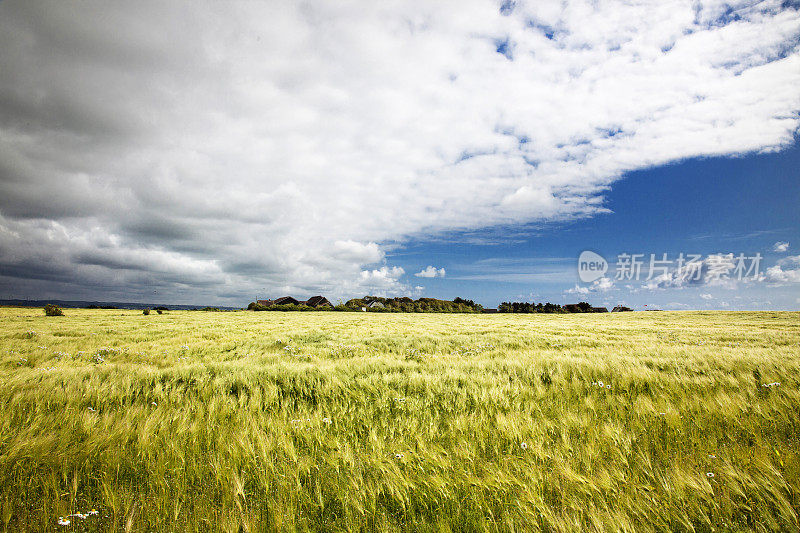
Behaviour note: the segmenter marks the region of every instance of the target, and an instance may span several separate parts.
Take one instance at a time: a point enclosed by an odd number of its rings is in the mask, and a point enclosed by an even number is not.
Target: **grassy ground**
[[[0,309],[0,526],[9,531],[340,531],[596,531],[797,531],[800,504],[800,313],[630,313],[595,315],[418,315],[335,313],[173,312],[143,317],[142,312],[66,310],[64,317],[45,317],[40,309]]]

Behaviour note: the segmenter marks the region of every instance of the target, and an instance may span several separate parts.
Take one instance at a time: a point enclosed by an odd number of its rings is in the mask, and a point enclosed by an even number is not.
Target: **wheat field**
[[[0,525],[11,531],[798,531],[800,506],[800,314],[785,312],[670,312],[567,315],[470,315],[339,313],[170,312],[145,316],[139,311],[65,309],[65,317],[46,317],[41,309],[2,308],[0,314]]]

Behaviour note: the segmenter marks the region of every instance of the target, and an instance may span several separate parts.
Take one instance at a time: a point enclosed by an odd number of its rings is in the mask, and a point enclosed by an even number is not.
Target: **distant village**
[[[335,311],[358,312],[426,312],[475,313],[606,313],[610,311],[605,307],[595,307],[586,302],[562,305],[549,303],[503,302],[496,308],[485,308],[471,300],[458,297],[451,301],[432,298],[424,298],[412,299],[408,297],[387,298],[375,296],[366,296],[349,300],[347,302],[334,305],[324,296],[319,295],[303,300],[297,299],[291,296],[285,296],[273,299],[259,299],[249,304],[247,309],[254,311]],[[634,310],[624,306],[616,306],[610,312],[628,312]]]

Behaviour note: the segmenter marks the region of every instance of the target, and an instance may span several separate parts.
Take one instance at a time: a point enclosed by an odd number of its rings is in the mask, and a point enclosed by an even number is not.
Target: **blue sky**
[[[242,306],[259,297],[324,295],[335,301],[368,294],[473,298],[490,307],[504,300],[571,301],[671,308],[797,308],[800,262],[797,215],[800,102],[800,5],[780,0],[682,0],[607,2],[588,0],[445,0],[434,2],[224,2],[78,2],[2,0],[0,8],[0,296],[119,301]],[[677,268],[640,281],[616,279],[615,271],[583,284],[575,276],[578,253],[592,249],[613,263],[619,253],[656,254],[700,253],[699,278]],[[758,279],[740,280],[710,276],[742,254],[764,256]]]
[[[698,309],[800,309],[800,284],[758,284],[754,287],[698,287],[632,291],[627,289],[584,294],[564,292],[580,284],[577,272],[577,259],[582,250],[595,250],[612,263],[620,253],[668,254],[668,260],[682,253],[710,254],[727,253],[762,254],[761,272],[780,260],[800,253],[800,143],[781,152],[733,157],[699,158],[632,172],[614,184],[604,197],[609,213],[566,223],[505,227],[467,235],[454,235],[446,242],[413,242],[389,257],[408,272],[418,272],[430,264],[446,270],[445,278],[421,279],[426,295],[443,298],[466,295],[492,308],[502,301],[546,301],[566,303],[583,299],[598,304],[681,309],[683,305]],[[772,249],[777,242],[790,243],[787,252],[779,253]],[[700,299],[699,294],[714,296]]]

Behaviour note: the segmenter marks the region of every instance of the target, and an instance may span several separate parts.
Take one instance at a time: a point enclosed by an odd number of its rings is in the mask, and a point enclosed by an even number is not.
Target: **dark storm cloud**
[[[7,263],[0,266],[0,276],[15,278],[30,279],[52,281],[72,281],[72,276],[70,271],[65,269],[62,265],[51,264],[34,261],[20,262],[22,263],[12,264]]]
[[[123,225],[122,230],[124,233],[136,240],[142,240],[148,242],[187,241],[193,241],[202,237],[202,233],[189,222],[174,220],[164,217],[152,218],[148,218]],[[194,250],[206,250],[206,247],[195,247]]]
[[[118,258],[93,251],[86,251],[75,254],[73,257],[75,263],[83,265],[93,265],[102,266],[110,269],[127,270],[146,270],[149,268],[144,264],[133,264],[119,260]]]

